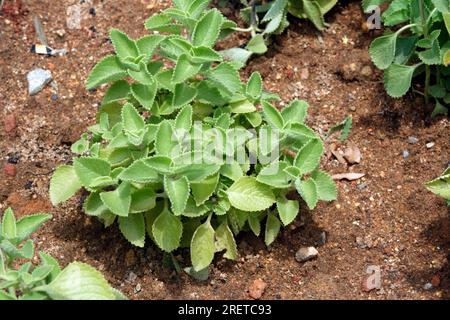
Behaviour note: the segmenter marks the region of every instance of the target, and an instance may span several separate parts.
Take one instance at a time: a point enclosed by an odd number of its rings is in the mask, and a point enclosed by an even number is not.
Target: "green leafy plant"
[[[241,48],[233,48],[225,51],[227,54],[235,59],[245,63],[253,54],[264,54],[267,50],[267,44],[270,40],[270,36],[280,34],[290,25],[286,15],[290,14],[296,17],[309,20],[320,30],[324,30],[327,25],[323,16],[337,4],[338,0],[278,0],[266,2],[240,0],[247,7],[240,12],[243,19],[249,26],[247,29],[237,28],[234,29],[238,31],[251,33],[252,37],[245,49]]]
[[[110,286],[101,273],[89,265],[77,262],[69,264],[65,269],[61,270],[57,260],[43,252],[39,252],[40,265],[33,265],[32,260],[34,256],[34,244],[30,237],[41,225],[53,217],[48,214],[39,214],[26,216],[17,221],[11,208],[9,208],[4,212],[0,227],[0,300],[65,300],[70,299],[74,300],[115,299],[126,299],[121,293]]]
[[[340,132],[339,141],[343,142],[348,139],[351,130],[353,125],[353,119],[351,116],[347,116],[343,121],[331,127],[328,132],[325,138],[327,139],[331,137],[334,133]]]
[[[440,177],[434,180],[427,183],[426,185],[427,189],[439,196],[443,197],[447,202],[447,206],[448,204],[450,207],[450,166]]]
[[[111,30],[111,38],[117,54],[105,58],[95,66],[87,82],[87,88],[93,88],[105,83],[111,83],[97,117],[98,121],[71,149],[80,156],[73,159],[73,165],[63,165],[56,170],[50,183],[50,198],[55,205],[67,200],[83,187],[90,193],[84,204],[84,213],[99,218],[107,227],[117,221],[121,232],[133,245],[144,248],[146,235],[164,252],[170,253],[179,248],[190,248],[192,267],[190,273],[204,274],[217,252],[225,251],[224,258],[236,259],[238,254],[234,237],[243,230],[250,230],[258,236],[264,232],[267,246],[274,241],[282,225],[288,225],[293,222],[299,212],[299,201],[287,198],[290,191],[297,191],[312,210],[320,200],[329,201],[336,199],[336,187],[329,175],[318,169],[324,146],[319,136],[305,124],[308,106],[304,101],[293,101],[281,112],[270,103],[280,98],[264,90],[261,76],[256,71],[245,84],[241,81],[238,71],[242,64],[226,61],[214,48],[217,39],[229,34],[235,24],[225,19],[217,9],[206,9],[208,1],[174,1],[175,6],[149,18],[145,24],[148,30],[159,31],[134,41],[118,30]]]
[[[447,114],[450,101],[450,83],[449,79],[450,71],[448,67],[450,60],[450,4],[448,0],[397,0],[391,1],[367,0],[363,2],[363,6],[366,10],[373,5],[378,5],[386,2],[390,2],[389,8],[383,13],[382,18],[384,25],[396,29],[388,31],[382,36],[374,40],[370,47],[370,54],[375,65],[380,69],[384,70],[384,81],[387,92],[391,97],[398,98],[403,96],[411,89],[413,77],[424,77],[423,91],[413,88],[414,92],[423,95],[427,104],[433,98],[436,106],[432,115]]]

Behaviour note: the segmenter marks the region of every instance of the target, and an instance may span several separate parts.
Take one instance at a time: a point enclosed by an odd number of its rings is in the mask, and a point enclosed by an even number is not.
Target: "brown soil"
[[[317,131],[324,132],[350,114],[355,123],[349,140],[361,149],[363,161],[351,168],[331,157],[323,159],[323,166],[332,173],[361,172],[367,174],[360,181],[339,181],[339,201],[322,205],[312,212],[302,208],[302,216],[293,227],[287,228],[272,247],[266,248],[261,240],[248,235],[239,236],[240,260],[232,263],[217,256],[208,283],[197,282],[185,275],[179,275],[164,266],[162,254],[151,244],[144,249],[134,248],[123,239],[116,227],[104,229],[100,223],[84,215],[80,208],[82,200],[80,195],[57,209],[48,202],[48,185],[52,170],[58,165],[70,161],[70,146],[89,125],[95,123],[95,112],[104,90],[91,93],[85,90],[84,82],[94,63],[113,49],[107,40],[108,29],[115,26],[135,37],[145,34],[143,26],[146,17],[168,5],[169,1],[151,1],[95,0],[96,16],[86,14],[81,31],[66,28],[66,7],[75,1],[28,1],[6,0],[4,13],[0,18],[0,112],[2,120],[0,126],[1,183],[0,188],[1,212],[9,205],[20,215],[49,210],[55,217],[36,236],[38,247],[57,257],[64,265],[74,260],[86,262],[100,269],[112,284],[133,299],[249,299],[248,289],[257,278],[267,283],[263,299],[449,299],[449,212],[443,201],[426,190],[423,184],[441,173],[450,159],[450,123],[448,119],[429,119],[422,101],[410,97],[395,101],[385,94],[380,73],[371,64],[367,52],[368,45],[375,35],[361,31],[362,16],[358,1],[341,4],[327,16],[331,27],[321,34],[305,21],[293,20],[290,29],[272,43],[269,53],[252,61],[243,73],[244,78],[257,69],[264,76],[267,88],[280,94],[285,103],[294,98],[306,99],[312,106],[308,121]],[[42,19],[51,47],[68,49],[69,54],[63,57],[45,57],[30,53],[30,47],[36,40],[31,18],[37,13]],[[58,86],[57,91],[49,86],[33,98],[27,95],[26,73],[35,67],[51,70]],[[382,288],[368,293],[361,288],[369,265],[381,267]],[[306,245],[314,245],[319,251],[318,259],[301,264],[295,261],[295,251]],[[4,174],[3,165],[8,161],[17,163],[17,175],[13,177]],[[244,43],[245,37],[237,36],[231,40],[235,45]],[[179,253],[182,264],[189,264],[186,253]],[[17,126],[11,132],[11,114],[16,118]],[[418,138],[418,144],[408,144],[410,135]],[[433,282],[434,287],[426,291],[423,285]],[[404,149],[411,154],[406,160],[402,155]],[[429,141],[436,143],[430,150],[426,146]],[[63,38],[55,33],[65,28]]]

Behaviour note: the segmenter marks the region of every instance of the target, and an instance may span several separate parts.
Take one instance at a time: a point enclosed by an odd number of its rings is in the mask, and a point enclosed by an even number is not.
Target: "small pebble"
[[[4,173],[9,176],[13,177],[16,176],[17,172],[16,166],[15,165],[10,163],[6,163],[4,166]]]
[[[41,91],[52,79],[52,76],[50,71],[39,68],[38,68],[31,71],[27,74],[28,86],[29,95],[35,95]]]
[[[411,136],[409,137],[408,138],[408,143],[412,144],[416,144],[420,141],[419,140],[417,137]]]
[[[358,184],[357,187],[358,190],[364,190],[364,189],[368,188],[368,184],[366,183],[360,183],[362,184]]]
[[[431,290],[433,287],[432,283],[426,283],[423,287],[424,290]]]
[[[378,287],[373,275],[370,275],[363,280],[362,287],[363,291],[368,292],[370,292],[376,289],[380,289],[382,288]]]
[[[135,288],[134,291],[135,294],[140,292],[142,289],[142,287],[140,283],[138,283]]]
[[[135,281],[137,279],[137,275],[134,272],[130,271],[126,280],[127,281],[131,283]]]
[[[4,124],[5,132],[8,133],[12,132],[15,128],[16,128],[17,124],[16,118],[14,114],[9,114],[4,117]]]
[[[403,158],[406,159],[410,156],[410,154],[408,150],[403,150],[402,153]]]
[[[435,143],[433,142],[428,143],[426,145],[427,149],[430,149],[435,146]]]
[[[302,247],[304,248],[300,248],[295,255],[295,259],[299,262],[302,263],[308,261],[317,257],[319,253],[316,248],[312,247]]]
[[[9,157],[8,156],[7,162],[11,164],[17,164],[20,158],[20,156],[16,154],[17,155],[13,155]]]
[[[321,245],[325,245],[327,240],[327,234],[324,230],[322,233],[321,231],[319,244]]]
[[[58,95],[56,94],[52,94],[51,96],[51,100],[54,101],[56,101],[58,99]]]
[[[308,68],[304,68],[301,70],[301,74],[300,76],[302,80],[306,80],[308,79],[310,75],[309,70]]]
[[[256,279],[251,285],[249,288],[249,293],[250,297],[256,300],[261,298],[264,293],[265,289],[266,289],[267,285],[264,281],[260,279]]]
[[[441,280],[439,275],[437,274],[433,276],[431,283],[434,286],[432,287],[436,287],[436,288],[440,286]]]
[[[55,32],[58,36],[62,38],[66,35],[66,31],[64,29],[60,29]]]

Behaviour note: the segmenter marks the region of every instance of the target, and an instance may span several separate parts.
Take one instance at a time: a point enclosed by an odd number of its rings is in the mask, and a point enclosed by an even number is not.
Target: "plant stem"
[[[420,0],[420,12],[422,23],[423,32],[425,37],[428,37],[428,20],[426,19],[425,12],[424,0]],[[424,92],[425,98],[425,102],[428,106],[429,102],[429,90],[431,77],[431,73],[430,66],[426,64],[426,75]]]

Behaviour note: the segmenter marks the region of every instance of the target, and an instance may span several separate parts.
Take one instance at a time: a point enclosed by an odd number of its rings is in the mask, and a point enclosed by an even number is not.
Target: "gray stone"
[[[135,281],[137,279],[137,275],[134,272],[130,271],[127,277],[126,281],[131,283]]]
[[[357,187],[358,190],[364,190],[364,189],[368,188],[368,184],[366,183],[360,183],[362,184],[358,184]]]
[[[417,144],[419,141],[420,140],[416,137],[413,136],[409,137],[408,138],[408,143],[413,144]]]
[[[427,149],[430,149],[435,146],[435,143],[433,142],[428,143],[426,145]]]
[[[298,262],[302,263],[308,261],[317,257],[319,253],[316,248],[312,247],[301,247],[297,252],[295,256],[295,258]]]
[[[424,290],[431,290],[433,287],[434,286],[430,283],[427,283],[423,286]]]
[[[52,81],[52,76],[50,71],[38,68],[31,71],[27,74],[28,86],[29,95],[35,95],[41,91],[48,83]]]
[[[410,154],[408,150],[403,150],[402,153],[403,158],[406,159],[410,156]]]

